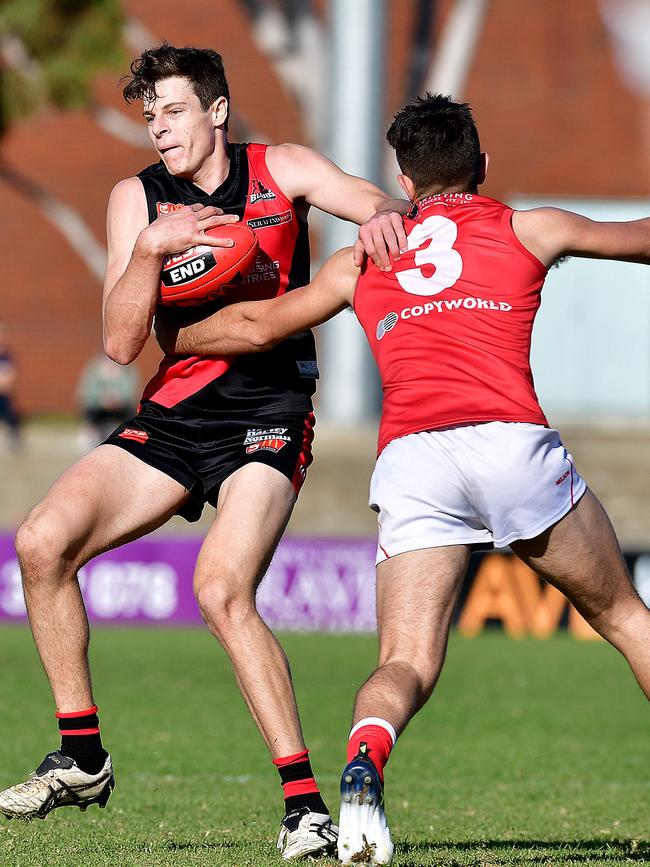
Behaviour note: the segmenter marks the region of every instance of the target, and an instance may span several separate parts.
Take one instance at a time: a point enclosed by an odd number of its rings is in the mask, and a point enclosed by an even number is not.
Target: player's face
[[[156,99],[144,103],[144,116],[148,126],[149,134],[155,149],[172,175],[192,177],[198,172],[204,163],[215,151],[216,137],[213,109],[204,110],[188,79],[181,77],[173,77],[160,81],[156,86]]]

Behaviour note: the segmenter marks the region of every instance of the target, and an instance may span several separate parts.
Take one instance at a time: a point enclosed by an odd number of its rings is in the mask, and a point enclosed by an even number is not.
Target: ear
[[[401,174],[397,174],[397,180],[410,202],[415,202],[416,198],[416,187],[412,180],[408,176]]]
[[[489,163],[489,156],[486,152],[482,152],[480,156],[480,168],[479,175],[477,179],[477,184],[480,185],[485,181],[487,174]]]
[[[226,123],[228,116],[228,101],[225,96],[221,96],[213,103],[212,107],[213,123],[215,127],[221,127]]]

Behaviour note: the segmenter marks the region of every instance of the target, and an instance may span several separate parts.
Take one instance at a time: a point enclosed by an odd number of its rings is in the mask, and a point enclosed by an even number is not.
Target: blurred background
[[[126,107],[118,80],[142,49],[162,42],[216,48],[223,56],[231,91],[231,140],[305,143],[331,156],[343,169],[370,178],[394,194],[397,167],[383,137],[393,115],[408,98],[431,89],[470,102],[492,164],[483,193],[522,208],[551,203],[601,219],[630,220],[650,214],[650,2],[644,0],[288,0],[69,0],[0,0],[0,231],[3,275],[0,311],[0,613],[22,617],[11,533],[55,477],[136,404],[140,388],[156,367],[161,354],[152,340],[132,368],[121,369],[101,357],[100,295],[105,259],[105,208],[112,185],[154,161],[139,106]],[[553,426],[559,426],[579,468],[608,510],[642,591],[650,580],[650,268],[629,264],[570,261],[550,273],[534,335],[533,366],[538,394]],[[314,464],[278,558],[286,576],[299,560],[308,570],[321,569],[326,587],[348,573],[359,578],[372,574],[374,516],[366,506],[380,402],[377,380],[356,319],[345,312],[319,332],[321,378]],[[176,579],[167,555],[139,553],[127,562],[162,564],[156,579],[161,588],[190,574],[199,538],[213,516],[209,507],[198,526],[175,520],[156,534],[159,546],[175,545]],[[354,239],[357,229],[313,213],[311,237],[314,269],[328,253]],[[100,575],[104,601],[129,578],[106,562]],[[106,617],[118,610],[109,599]]]

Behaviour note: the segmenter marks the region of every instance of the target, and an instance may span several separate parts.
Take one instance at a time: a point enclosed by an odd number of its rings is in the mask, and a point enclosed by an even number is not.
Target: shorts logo
[[[314,360],[297,360],[296,362],[299,372],[300,378],[312,378],[319,379],[319,372],[317,362]]]
[[[138,442],[143,443],[147,442],[149,436],[146,431],[137,429],[125,428],[118,436],[122,438],[133,440]]]
[[[248,429],[244,442],[245,449],[247,454],[252,454],[260,450],[270,451],[276,453],[280,451],[287,443],[291,441],[291,437],[287,433],[287,428],[278,428],[256,429]]]
[[[398,314],[391,312],[378,322],[376,329],[376,336],[377,340],[381,340],[384,334],[392,330],[398,322]]]
[[[558,486],[568,478],[571,472],[570,468],[559,478],[556,480],[555,485]]]
[[[167,215],[180,210],[185,206],[180,203],[169,203],[157,202],[156,205],[158,216]]]
[[[253,204],[260,200],[272,200],[276,199],[276,194],[264,186],[260,180],[252,180],[251,191],[249,198],[250,203]]]

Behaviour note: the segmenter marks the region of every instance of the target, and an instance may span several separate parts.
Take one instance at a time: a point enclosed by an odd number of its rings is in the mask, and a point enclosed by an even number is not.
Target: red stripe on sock
[[[92,735],[99,734],[99,728],[86,728],[88,729],[66,730],[60,730],[60,734],[63,736],[79,736]]]
[[[306,749],[299,753],[293,754],[285,757],[281,757],[273,760],[273,764],[277,767],[283,767],[303,761],[308,757],[309,751],[310,750]]]
[[[98,707],[94,705],[87,709],[82,711],[70,712],[64,712],[62,713],[57,711],[54,716],[58,719],[64,719],[80,717],[86,716],[98,713]]]
[[[283,790],[285,799],[293,796],[314,793],[318,793],[319,789],[314,778],[313,777],[302,780],[290,782],[283,784]]]
[[[348,763],[358,754],[361,742],[366,742],[368,749],[368,756],[373,762],[383,782],[383,769],[387,762],[393,746],[392,738],[389,732],[380,726],[368,724],[357,730],[348,742],[347,755]]]

